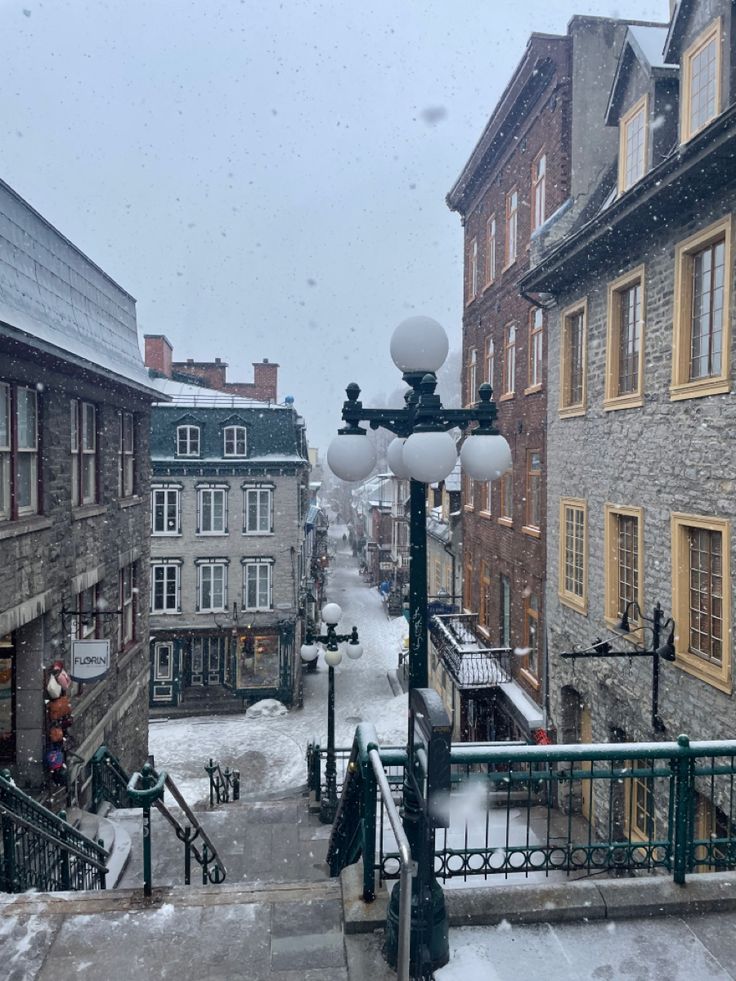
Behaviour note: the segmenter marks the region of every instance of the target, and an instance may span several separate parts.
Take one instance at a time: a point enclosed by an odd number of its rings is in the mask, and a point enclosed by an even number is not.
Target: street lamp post
[[[320,821],[324,823],[333,823],[338,805],[337,794],[335,743],[335,698],[334,669],[342,660],[341,643],[350,659],[359,659],[364,651],[359,641],[357,627],[353,626],[351,634],[337,634],[336,628],[342,614],[340,606],[335,603],[327,603],[322,610],[322,619],[328,631],[315,637],[309,632],[300,650],[301,657],[306,661],[314,661],[318,657],[319,649],[318,644],[322,644],[325,650],[324,657],[328,667],[328,711],[327,754],[325,774],[326,782],[325,793],[320,795]]]
[[[490,384],[481,384],[475,404],[462,409],[445,409],[436,391],[436,373],[445,361],[450,344],[442,326],[428,317],[412,317],[398,325],[391,339],[391,356],[408,387],[403,408],[389,409],[365,408],[359,400],[360,390],[355,382],[347,386],[341,417],[346,424],[328,448],[327,463],[338,478],[350,481],[362,480],[371,474],[376,461],[375,451],[360,423],[392,432],[395,438],[387,449],[389,467],[397,477],[410,480],[409,678],[410,700],[412,689],[428,687],[426,485],[446,479],[457,463],[456,441],[449,431],[474,426],[463,444],[459,457],[465,473],[472,479],[487,481],[500,477],[511,465],[510,446],[494,427],[497,413]],[[413,976],[423,976],[447,963],[449,952],[444,895],[434,875],[433,848],[426,848],[426,801],[418,800],[409,774],[413,763],[410,759],[405,772],[403,822],[419,872],[413,881],[411,939]],[[398,940],[399,885],[392,892],[387,924],[386,955],[390,964],[396,964]],[[410,707],[408,745],[414,746],[415,719]]]

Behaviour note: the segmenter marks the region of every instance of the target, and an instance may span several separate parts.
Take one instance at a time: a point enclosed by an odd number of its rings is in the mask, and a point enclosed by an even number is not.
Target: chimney
[[[172,372],[172,360],[173,348],[169,340],[164,335],[156,334],[154,335],[144,335],[145,351],[145,366],[170,379]]]
[[[253,362],[255,398],[262,400],[277,401],[278,364],[270,362],[263,358],[263,362]]]

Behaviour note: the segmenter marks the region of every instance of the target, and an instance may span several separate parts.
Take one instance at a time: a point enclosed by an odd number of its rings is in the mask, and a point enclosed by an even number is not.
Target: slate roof
[[[139,350],[134,299],[5,183],[0,180],[0,333],[92,372],[126,383],[150,395],[152,387]]]

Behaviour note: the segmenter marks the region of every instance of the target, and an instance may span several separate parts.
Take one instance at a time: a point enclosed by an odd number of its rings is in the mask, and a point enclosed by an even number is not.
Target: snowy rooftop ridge
[[[215,408],[239,407],[244,408],[283,409],[292,407],[263,400],[259,400],[166,378],[157,377],[150,379],[150,384],[164,395],[166,403],[172,403],[176,405],[192,407]]]
[[[644,57],[652,68],[677,68],[677,65],[665,62],[663,52],[668,32],[668,26],[653,26],[629,25],[628,30],[630,36],[636,44]]]

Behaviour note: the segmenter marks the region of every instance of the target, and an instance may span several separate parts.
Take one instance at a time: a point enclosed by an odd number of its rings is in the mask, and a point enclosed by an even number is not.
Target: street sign
[[[70,675],[73,680],[81,682],[96,680],[103,677],[109,669],[110,661],[110,640],[89,640],[71,639],[71,658]]]
[[[394,567],[393,563],[389,561],[390,562],[379,562],[379,569],[382,571],[392,571]]]

